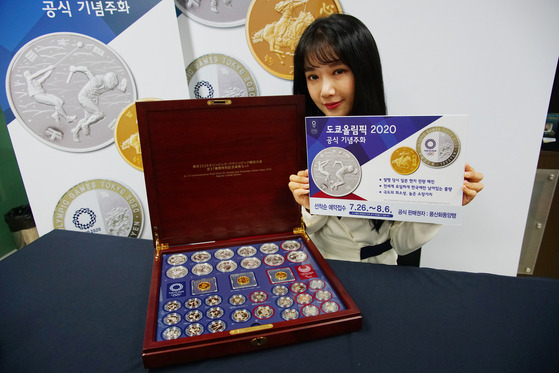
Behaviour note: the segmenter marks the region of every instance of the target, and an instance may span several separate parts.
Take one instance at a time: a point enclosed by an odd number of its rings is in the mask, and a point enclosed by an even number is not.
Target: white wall
[[[559,2],[555,0],[422,0],[374,0],[370,1],[340,0],[344,12],[357,16],[366,23],[373,33],[381,51],[390,114],[469,114],[469,163],[485,174],[485,189],[466,210],[462,227],[444,227],[439,235],[423,249],[422,266],[447,269],[512,275],[516,274],[529,203],[552,84],[559,53],[559,34],[556,27],[559,14]],[[178,19],[186,66],[199,56],[210,53],[221,53],[235,58],[245,64],[255,76],[261,95],[290,94],[292,82],[277,78],[260,67],[251,55],[246,40],[244,27],[221,29],[204,26],[182,15]]]

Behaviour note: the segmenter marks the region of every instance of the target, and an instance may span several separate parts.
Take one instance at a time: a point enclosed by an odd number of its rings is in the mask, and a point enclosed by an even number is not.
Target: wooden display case
[[[360,330],[362,321],[360,311],[305,233],[301,223],[300,206],[296,204],[287,186],[289,175],[305,167],[304,100],[302,96],[272,96],[268,97],[137,102],[136,106],[154,246],[154,257],[143,350],[144,365],[150,368],[285,345]]]

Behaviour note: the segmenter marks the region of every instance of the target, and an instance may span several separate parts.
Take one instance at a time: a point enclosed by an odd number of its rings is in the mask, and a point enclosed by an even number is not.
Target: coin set
[[[250,327],[258,325],[274,323],[336,312],[345,308],[305,245],[302,239],[297,239],[199,251],[167,254],[162,256],[161,283],[159,297],[159,313],[156,337],[158,341],[170,340]]]

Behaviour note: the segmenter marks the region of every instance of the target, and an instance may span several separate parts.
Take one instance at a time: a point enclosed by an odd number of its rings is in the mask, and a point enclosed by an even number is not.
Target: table
[[[265,370],[291,372],[559,372],[559,280],[539,278],[519,278],[408,267],[329,261],[332,268],[362,311],[364,322],[361,331],[290,346],[157,369],[162,372],[261,372]],[[145,372],[141,358],[154,244],[149,240],[126,238],[58,230],[54,230],[0,262],[0,372]]]

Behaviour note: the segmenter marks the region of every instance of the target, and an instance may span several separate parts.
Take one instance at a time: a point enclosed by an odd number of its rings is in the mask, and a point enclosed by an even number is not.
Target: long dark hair
[[[355,94],[352,115],[387,115],[381,64],[377,45],[370,31],[358,18],[345,14],[334,14],[329,16],[316,19],[303,33],[296,48],[294,55],[294,65],[293,94],[305,94],[307,115],[324,115],[313,102],[308,92],[305,74],[305,69],[316,63],[325,64],[340,61],[347,65],[353,72],[355,80]]]
[[[380,57],[376,43],[370,31],[358,18],[345,14],[334,14],[329,16],[316,19],[303,33],[299,41],[294,54],[293,94],[304,94],[306,101],[306,116],[324,116],[315,104],[309,94],[305,75],[305,71],[315,63],[324,64],[341,61],[351,69],[354,76],[355,86],[354,104],[351,115],[386,115],[387,111],[386,106]],[[383,220],[371,220],[372,226],[378,231],[383,223]]]

